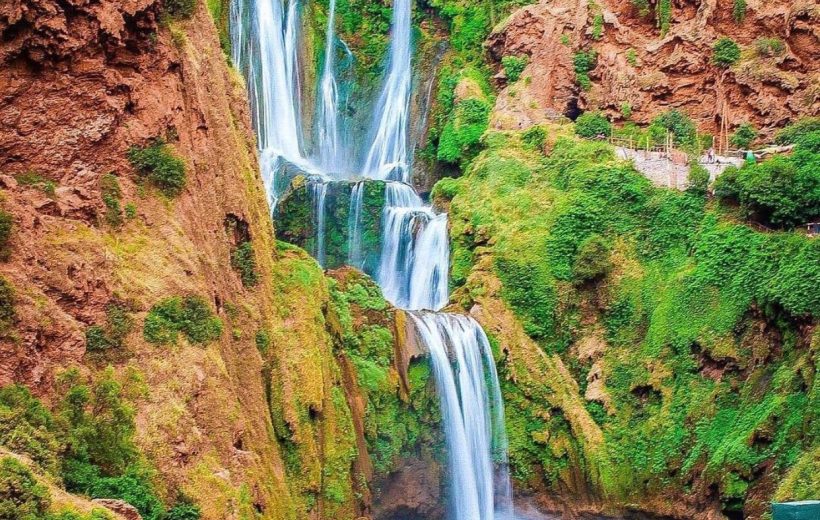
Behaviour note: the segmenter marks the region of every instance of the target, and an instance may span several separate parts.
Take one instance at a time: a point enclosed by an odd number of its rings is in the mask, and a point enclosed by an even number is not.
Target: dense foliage
[[[504,56],[502,59],[502,66],[504,69],[506,77],[510,82],[515,82],[519,80],[523,71],[528,63],[528,59],[527,56]]]
[[[572,486],[574,471],[583,471],[590,486],[630,501],[654,492],[699,493],[712,486],[727,513],[750,507],[751,491],[763,479],[774,489],[782,477],[804,469],[819,438],[820,386],[813,375],[816,368],[819,337],[801,324],[820,319],[820,243],[795,233],[761,233],[725,217],[722,209],[707,199],[702,185],[683,193],[655,188],[630,166],[616,161],[609,145],[558,137],[546,159],[522,146],[518,134],[486,135],[487,149],[474,160],[465,177],[435,188],[434,195],[451,198],[453,283],[464,288],[457,293],[467,307],[487,289],[472,284],[467,275],[490,266],[502,285],[501,295],[525,330],[544,352],[558,356],[579,384],[582,397],[593,378],[604,381],[595,397],[586,402],[586,413],[602,431],[605,454],[592,455],[577,429],[579,411],[547,391],[548,405],[530,396],[534,389],[504,384],[513,472],[524,483],[540,474],[549,486]],[[810,498],[804,478],[794,475],[780,492],[792,499]],[[666,116],[662,126],[686,138],[690,127],[680,116]],[[819,155],[808,145],[786,160],[813,165]],[[502,360],[501,373],[514,372],[520,359]],[[602,344],[602,350],[587,357],[579,350],[590,344]],[[772,168],[772,159],[747,168]]]
[[[714,189],[717,196],[724,200],[739,204],[747,217],[769,226],[789,228],[816,221],[820,216],[820,130],[797,137],[793,153],[789,156],[778,156],[762,162],[745,164],[741,169],[730,169],[717,179]]]
[[[745,122],[740,125],[735,131],[730,138],[730,144],[737,149],[747,149],[757,136],[757,132],[752,124]]]
[[[7,261],[11,255],[10,243],[14,222],[13,216],[9,213],[2,209],[0,209],[0,261]]]
[[[252,242],[248,240],[236,247],[231,254],[231,266],[239,273],[243,286],[248,287],[254,287],[258,282],[258,275],[256,269],[256,264],[254,251]]]
[[[590,139],[602,136],[607,137],[612,133],[612,126],[606,116],[598,112],[585,112],[577,118],[575,126],[575,133],[581,137]]]

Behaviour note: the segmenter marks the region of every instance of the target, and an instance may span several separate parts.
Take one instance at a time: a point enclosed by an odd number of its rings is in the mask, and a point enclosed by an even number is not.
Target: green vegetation
[[[713,52],[712,63],[721,68],[727,68],[735,63],[740,59],[741,53],[739,46],[731,39],[727,37],[722,37],[713,45]]]
[[[195,11],[197,3],[196,0],[165,0],[164,5],[165,12],[169,14],[171,17],[183,19],[191,17]]]
[[[7,261],[11,255],[10,241],[14,225],[14,220],[12,215],[4,210],[0,208],[0,261]]]
[[[738,222],[733,212],[704,197],[703,171],[693,170],[694,187],[684,192],[660,189],[615,157],[609,144],[558,136],[547,158],[522,147],[516,134],[498,132],[485,135],[486,149],[473,160],[463,177],[433,191],[450,195],[453,280],[463,306],[486,297],[486,275],[501,280],[501,297],[542,351],[558,356],[585,394],[588,374],[598,370],[603,398],[585,404],[590,417],[601,431],[604,455],[594,455],[583,443],[599,442],[577,430],[579,412],[553,391],[556,381],[543,392],[507,381],[503,384],[513,472],[522,487],[533,481],[555,488],[571,485],[580,472],[595,491],[628,502],[654,493],[683,494],[694,487],[713,486],[725,512],[737,511],[763,482],[776,483],[794,467],[788,487],[805,496],[809,455],[820,440],[817,433],[819,384],[810,366],[817,366],[817,338],[803,326],[820,318],[820,243],[794,232],[762,233]],[[789,158],[795,168],[816,168],[820,151],[808,137]],[[514,351],[500,362],[501,379],[522,373],[522,352]],[[590,342],[602,346],[591,360],[578,353]],[[664,128],[681,127],[681,117],[664,117]],[[770,159],[745,168],[760,168],[777,160]],[[689,136],[687,123],[676,135]],[[759,467],[767,467],[771,473],[762,476]]]
[[[715,194],[723,200],[740,205],[746,217],[769,226],[789,228],[814,221],[820,216],[820,129],[796,138],[795,148],[791,156],[777,156],[763,162],[747,164],[740,169],[730,169],[718,178],[715,184]]]
[[[672,0],[658,0],[656,9],[657,25],[660,30],[662,36],[666,36],[671,26],[671,22]]]
[[[6,456],[0,459],[0,520],[36,520],[45,518],[50,505],[50,499],[48,490],[44,485],[40,484],[30,470],[13,457]]]
[[[757,136],[757,132],[752,124],[747,122],[745,122],[738,126],[738,127],[730,138],[730,144],[737,149],[747,149],[756,138]]]
[[[222,321],[214,315],[206,301],[201,296],[187,296],[183,297],[172,297],[161,301],[152,307],[145,319],[143,330],[143,336],[147,342],[158,344],[175,344],[180,332],[192,343],[205,344],[217,340],[222,334]]]
[[[502,66],[505,72],[505,74],[509,82],[514,83],[519,79],[528,62],[528,56],[504,56],[502,59]]]
[[[145,520],[165,520],[165,508],[154,491],[150,468],[137,451],[133,438],[135,430],[134,411],[123,395],[128,391],[116,379],[113,369],[109,368],[100,373],[88,384],[75,369],[68,370],[59,377],[57,385],[57,403],[52,413],[23,386],[0,387],[0,445],[15,453],[29,457],[35,467],[53,479],[61,480],[68,491],[83,494],[93,498],[111,498],[123,500],[136,507]],[[25,496],[40,495],[44,500],[14,499],[18,507],[24,504],[43,504],[33,516],[12,516],[7,518],[29,518],[33,520],[101,520],[109,516],[96,512],[87,517],[68,512],[49,513],[47,494],[34,493]],[[0,473],[0,481],[15,480],[14,490],[34,490],[27,468],[14,467],[4,459]],[[7,511],[0,505],[0,518]],[[0,491],[0,501],[9,496]],[[19,514],[22,510],[12,510]]]
[[[32,187],[40,190],[47,194],[50,198],[55,196],[57,183],[50,179],[45,177],[34,171],[30,171],[22,174],[15,175],[15,178],[20,185],[25,186]]]
[[[132,147],[128,153],[128,158],[135,170],[169,197],[178,196],[184,188],[186,180],[185,162],[175,154],[172,147],[162,139],[157,139],[144,148]]]
[[[599,12],[594,15],[592,26],[592,38],[595,40],[599,40],[603,37],[604,29],[604,18],[602,13]]]
[[[576,53],[573,59],[574,69],[576,76],[576,81],[582,89],[586,91],[590,90],[592,85],[589,76],[589,72],[594,69],[597,63],[597,55],[594,49],[586,52],[582,51]]]
[[[522,142],[525,146],[538,151],[543,151],[547,137],[547,131],[545,127],[541,125],[536,125],[524,131],[521,137]],[[447,198],[453,198],[451,196]]]
[[[781,39],[774,37],[769,38],[763,37],[755,40],[754,45],[756,54],[760,57],[778,57],[783,55],[786,49],[785,43]]]
[[[734,20],[739,24],[744,20],[746,13],[747,8],[747,4],[746,0],[734,0],[733,3],[733,12],[732,10]]]
[[[621,114],[624,119],[630,119],[632,115],[632,105],[628,102],[623,102],[620,107]]]
[[[113,227],[119,227],[122,223],[122,213],[120,201],[122,193],[118,178],[115,174],[110,173],[103,176],[100,181],[101,195],[103,202],[106,206],[105,219],[108,224]]]
[[[601,136],[608,137],[612,131],[612,126],[608,119],[603,114],[596,112],[586,112],[577,118],[575,125],[575,133],[581,137],[592,139]]]
[[[634,67],[638,66],[638,62],[636,50],[633,48],[631,48],[627,50],[626,54],[626,58],[629,64]]]
[[[243,286],[248,287],[254,287],[258,282],[258,275],[256,271],[256,266],[255,255],[252,243],[249,239],[236,247],[231,254],[231,266],[239,273]]]
[[[657,144],[661,144],[665,142],[667,133],[671,133],[675,146],[692,147],[697,145],[696,139],[697,131],[695,124],[686,114],[675,109],[672,109],[659,115],[654,118],[648,130],[653,142]]]
[[[788,145],[797,143],[805,135],[820,131],[820,117],[806,117],[786,127],[776,134],[775,142],[780,145]]]
[[[14,324],[16,316],[15,305],[15,293],[13,287],[4,276],[0,276],[0,337],[7,337]]]
[[[453,119],[444,126],[439,141],[437,155],[438,160],[449,163],[456,164],[474,157],[478,152],[481,137],[488,126],[491,106],[487,101],[476,98],[467,98],[457,103],[453,113]]]
[[[86,349],[89,351],[100,351],[112,348],[119,348],[123,347],[125,339],[133,327],[133,319],[127,309],[121,305],[114,303],[108,305],[106,312],[106,322],[104,326],[93,325],[86,330]]]

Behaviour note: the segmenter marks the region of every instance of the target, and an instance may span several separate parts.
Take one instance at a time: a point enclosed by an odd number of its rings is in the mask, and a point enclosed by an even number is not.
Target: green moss
[[[204,299],[198,296],[187,296],[183,298],[174,297],[163,300],[153,306],[146,317],[143,328],[143,336],[147,342],[158,344],[175,344],[179,333],[183,333],[191,343],[204,344],[214,341],[221,336],[223,327],[220,319],[215,316]]]
[[[512,83],[516,82],[520,78],[522,73],[528,62],[528,56],[514,56],[504,56],[501,61],[507,80]]]
[[[35,188],[41,190],[49,196],[54,198],[56,191],[57,183],[54,181],[45,177],[38,173],[33,171],[31,171],[21,174],[15,175],[15,178],[20,185]]]

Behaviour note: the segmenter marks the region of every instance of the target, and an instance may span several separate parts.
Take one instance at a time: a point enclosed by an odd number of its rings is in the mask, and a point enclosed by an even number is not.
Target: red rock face
[[[751,122],[766,135],[798,117],[820,113],[820,14],[815,3],[784,1],[750,3],[744,20],[739,23],[732,18],[732,0],[673,1],[670,31],[662,37],[652,13],[642,16],[630,1],[605,0],[597,3],[600,7],[590,7],[585,0],[544,0],[516,11],[486,42],[490,56],[499,61],[505,55],[528,55],[530,62],[521,77],[526,79],[504,89],[499,96],[494,125],[501,128],[533,124],[560,113],[573,117],[580,110],[603,110],[615,119],[623,119],[621,105],[630,104],[632,121],[645,124],[660,112],[673,107],[685,111],[697,122],[700,131],[718,135],[723,127],[730,129],[744,122]],[[741,61],[729,69],[720,69],[711,63],[713,42],[724,35],[733,39],[744,49]],[[594,86],[587,92],[576,86],[572,57],[580,50],[594,50],[598,56],[597,66],[589,74]],[[755,51],[755,42],[761,38],[777,38],[786,44],[780,56],[765,56]],[[601,39],[594,39],[593,21],[597,15],[603,19]]]

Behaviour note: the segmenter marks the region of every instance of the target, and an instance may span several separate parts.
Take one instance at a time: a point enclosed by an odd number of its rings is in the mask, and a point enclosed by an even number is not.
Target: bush
[[[450,177],[444,177],[435,184],[431,192],[431,198],[434,200],[441,200],[450,201],[461,191],[461,184],[458,179]]]
[[[44,485],[40,484],[30,470],[15,458],[6,456],[0,460],[0,520],[35,520],[42,519],[50,507],[50,495],[48,490]]]
[[[731,137],[730,140],[731,145],[738,149],[747,149],[757,136],[757,132],[753,126],[749,122],[744,122],[737,128]]]
[[[746,14],[747,4],[746,0],[734,0],[733,5],[733,17],[737,23],[741,23],[745,17]]]
[[[164,518],[164,520],[199,520],[201,517],[201,512],[199,507],[193,504],[185,503],[180,503],[170,509]]]
[[[602,135],[608,137],[611,133],[612,128],[611,124],[605,116],[598,112],[586,112],[577,118],[575,122],[575,132],[578,136],[586,138],[596,138]]]
[[[695,124],[687,115],[675,109],[672,109],[655,117],[650,125],[649,130],[650,136],[654,142],[659,144],[665,142],[667,132],[671,132],[675,144],[681,146],[694,146],[696,143],[696,137],[697,133]]]
[[[0,337],[6,336],[8,332],[13,325],[16,317],[15,304],[15,296],[13,287],[4,277],[0,276]]]
[[[693,193],[699,195],[703,195],[707,193],[710,178],[710,174],[708,170],[696,162],[690,165],[688,180],[687,192]]]
[[[807,134],[809,134],[820,130],[820,117],[808,117],[799,120],[778,132],[775,138],[775,142],[780,145],[787,145],[796,143],[798,139]]]
[[[258,282],[258,278],[253,247],[251,241],[246,241],[233,250],[231,257],[231,265],[240,275],[243,286],[248,287],[255,286]]]
[[[758,56],[763,57],[768,57],[781,56],[785,51],[785,43],[780,38],[758,38],[754,43],[755,50]]]
[[[512,83],[518,81],[528,62],[528,56],[504,56],[501,62],[505,72],[508,81]]]
[[[668,32],[671,25],[671,20],[672,0],[658,0],[657,8],[656,9],[657,23],[662,36],[665,36]]]
[[[15,453],[26,455],[41,469],[55,476],[59,474],[59,462],[58,455],[63,448],[57,437],[53,415],[30,392],[27,388],[20,385],[10,385],[0,389],[0,445]]]
[[[437,157],[440,161],[456,164],[464,160],[469,160],[478,152],[481,137],[488,126],[491,107],[487,101],[475,98],[468,98],[461,101],[455,106],[453,120],[447,123],[442,131],[438,144]]]
[[[592,30],[592,38],[595,40],[599,40],[602,38],[604,30],[604,18],[602,13],[598,13],[593,17]]]
[[[106,316],[106,323],[105,327],[95,325],[88,328],[86,332],[86,349],[89,351],[95,351],[106,350],[110,348],[119,348],[123,346],[124,339],[133,328],[133,320],[127,309],[117,304],[111,304],[107,307]]]
[[[166,299],[153,306],[144,322],[143,335],[146,341],[157,344],[174,344],[180,332],[184,334],[191,343],[204,344],[219,338],[222,333],[222,321],[213,314],[205,300],[198,296],[188,296],[184,298],[174,297]]]
[[[716,182],[715,192],[721,199],[738,201],[747,216],[766,225],[778,227],[789,227],[806,223],[820,217],[820,131],[802,136],[795,147],[794,153],[790,157],[778,156],[757,164],[747,164],[742,169],[725,172]]]
[[[101,197],[106,207],[105,219],[107,223],[113,227],[119,227],[122,223],[122,212],[120,202],[122,194],[120,185],[117,176],[112,173],[103,176],[100,181],[101,187]]]
[[[712,62],[719,67],[726,68],[737,62],[740,58],[740,47],[731,39],[726,37],[722,37],[714,44]]]
[[[580,244],[573,268],[573,277],[576,282],[583,283],[594,281],[604,278],[612,268],[612,263],[610,260],[610,246],[601,235],[596,234],[589,237]]]
[[[182,19],[191,17],[195,11],[196,5],[196,0],[165,0],[165,11],[171,16],[175,18],[180,18]]]
[[[180,194],[185,185],[186,179],[185,164],[183,160],[175,155],[172,148],[161,139],[158,139],[145,148],[132,147],[128,153],[128,159],[136,170],[169,197],[173,197]]]
[[[522,141],[526,147],[543,152],[547,137],[547,131],[543,126],[537,125],[526,130],[522,135]]]
[[[14,223],[13,216],[9,213],[1,209],[0,210],[0,261],[7,261],[11,255],[11,251],[9,245]]]
[[[255,343],[258,350],[263,357],[265,356],[270,349],[272,342],[270,334],[267,330],[261,329],[256,332],[255,337]]]
[[[574,69],[576,76],[576,80],[583,90],[589,90],[591,87],[591,81],[589,77],[589,72],[594,69],[597,63],[597,53],[593,50],[588,52],[579,52],[574,55],[573,60]]]

